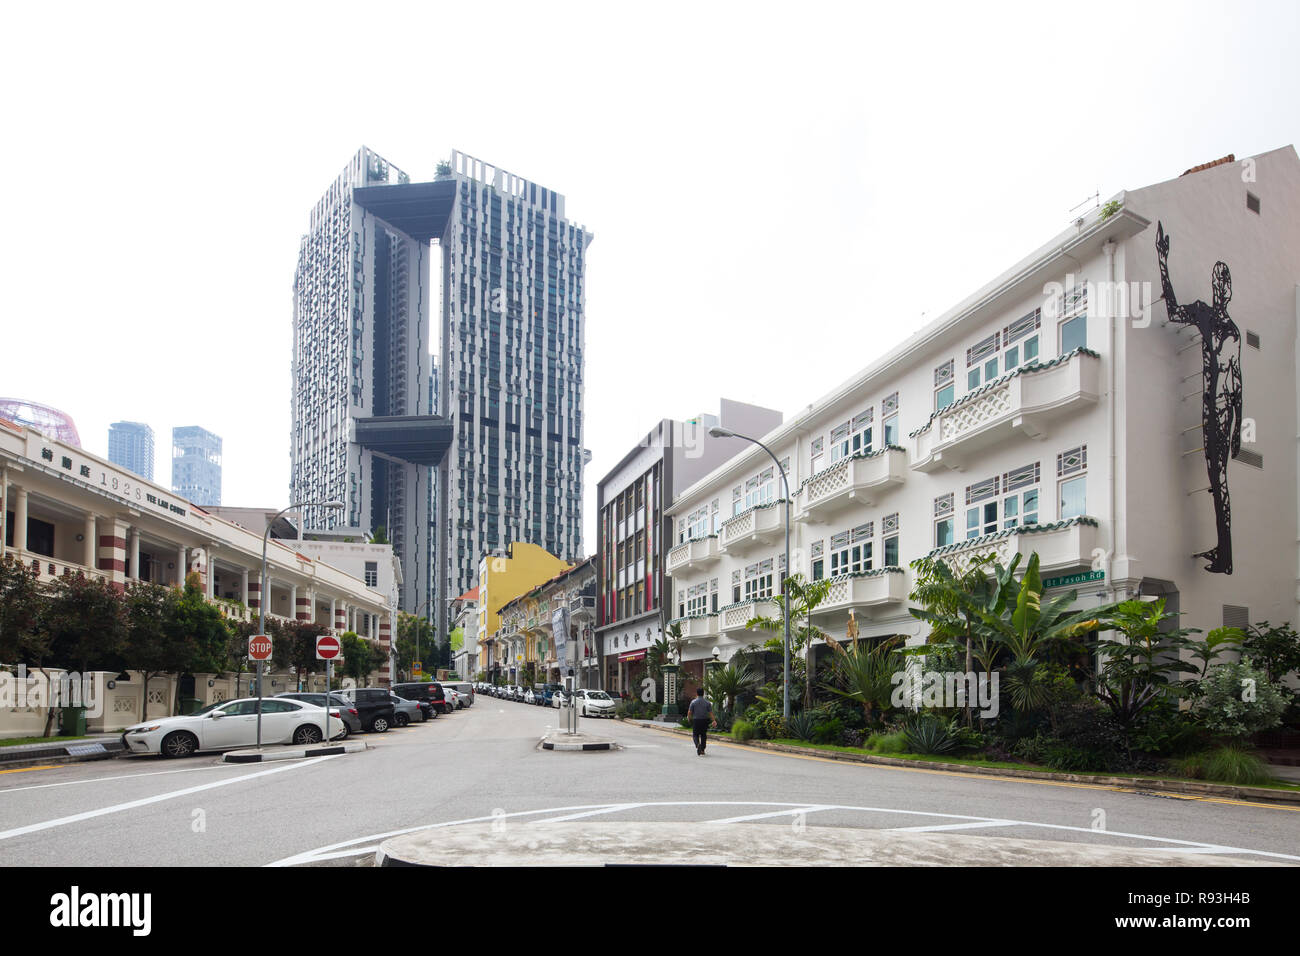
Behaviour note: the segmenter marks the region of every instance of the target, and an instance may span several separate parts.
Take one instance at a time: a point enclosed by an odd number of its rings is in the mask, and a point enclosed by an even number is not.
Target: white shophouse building
[[[814,623],[841,639],[852,611],[863,637],[926,633],[909,613],[910,561],[933,553],[958,564],[975,553],[1038,554],[1050,589],[1077,587],[1080,606],[1135,596],[1165,596],[1183,625],[1207,630],[1225,624],[1297,621],[1297,318],[1300,275],[1300,159],[1288,146],[1244,161],[1227,157],[1160,184],[1116,195],[802,413],[761,438],[786,465],[791,499],[787,503],[772,459],[754,445],[684,491],[670,509],[675,543],[666,560],[674,591],[671,618],[681,619],[689,642],[686,661],[708,658],[715,646],[723,659],[762,637],[743,628],[755,614],[776,614],[769,599],[782,571],[786,509],[790,509],[792,570],[835,582]],[[1157,236],[1166,234],[1170,298],[1164,296]],[[714,529],[697,517],[717,510],[727,517]],[[1206,389],[1216,400],[1204,411]]]
[[[33,429],[0,418],[0,555],[10,556],[35,570],[42,584],[64,575],[98,576],[123,589],[136,580],[181,587],[188,572],[197,572],[204,594],[228,619],[256,621],[262,602],[261,576],[264,522],[253,530],[200,508],[123,467]],[[267,616],[313,622],[339,633],[350,629],[388,645],[395,600],[393,594],[373,589],[364,578],[331,564],[329,553],[309,554],[311,542],[269,540],[267,548]],[[113,729],[139,719],[138,693],[120,680],[117,695],[93,729]],[[207,702],[237,693],[241,685],[217,674],[194,682],[193,695]],[[175,694],[161,688],[169,678],[160,678],[159,688],[148,688],[149,714],[167,713]],[[12,722],[0,725],[0,736],[25,730]]]

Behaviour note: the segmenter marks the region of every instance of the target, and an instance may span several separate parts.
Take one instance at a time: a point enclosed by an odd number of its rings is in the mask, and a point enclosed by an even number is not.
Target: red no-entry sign
[[[322,660],[331,660],[336,659],[339,655],[341,650],[341,646],[338,638],[330,635],[322,635],[317,638],[316,649],[316,658]]]
[[[272,642],[268,635],[253,635],[249,637],[248,654],[249,658],[256,661],[264,661],[271,659],[272,649]]]

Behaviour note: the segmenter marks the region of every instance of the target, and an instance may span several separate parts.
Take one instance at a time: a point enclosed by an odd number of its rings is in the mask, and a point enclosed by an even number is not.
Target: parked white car
[[[535,696],[532,688],[526,688],[522,699],[524,703],[531,705],[535,703]]]
[[[579,708],[579,716],[590,717],[613,717],[615,713],[616,703],[611,697],[602,690],[596,689],[580,689],[575,692]]]
[[[201,751],[217,751],[256,746],[258,721],[257,712],[258,697],[214,703],[189,715],[151,719],[127,728],[122,737],[123,744],[131,753],[158,753],[167,757],[185,756]],[[263,744],[310,744],[322,741],[325,733],[326,710],[318,706],[289,698],[261,698],[261,736]],[[344,736],[347,732],[335,708],[330,713],[330,738]]]
[[[452,709],[463,709],[465,705],[463,695],[458,691],[446,685],[443,685],[444,695],[447,702],[451,705]]]

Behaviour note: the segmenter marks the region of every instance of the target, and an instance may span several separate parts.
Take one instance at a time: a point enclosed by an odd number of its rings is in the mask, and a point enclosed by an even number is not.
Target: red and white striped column
[[[126,556],[128,525],[124,521],[114,518],[108,518],[101,523],[98,539],[98,568],[112,584],[120,589],[124,589],[126,577]]]

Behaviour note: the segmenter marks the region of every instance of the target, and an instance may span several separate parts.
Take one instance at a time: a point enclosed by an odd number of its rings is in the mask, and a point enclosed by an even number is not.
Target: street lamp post
[[[322,502],[318,501],[296,502],[281,510],[266,523],[263,540],[261,579],[259,595],[259,634],[265,635],[266,606],[270,596],[267,587],[267,558],[269,533],[275,520],[289,511],[308,506],[320,506],[336,510],[345,508],[345,503],[338,501]],[[259,660],[257,668],[257,748],[261,750],[262,733],[263,661]],[[330,687],[326,688],[326,709],[328,713]]]
[[[715,425],[709,429],[709,436],[720,438],[733,437],[748,441],[762,448],[773,460],[781,476],[786,507],[785,512],[785,571],[787,576],[791,573],[790,564],[790,508],[791,500],[786,473],[780,462],[770,448],[758,440]],[[790,715],[790,641],[789,598],[785,588],[785,579],[781,578],[781,590],[784,619],[783,704],[784,717],[788,719]]]

